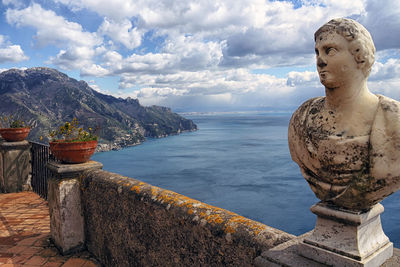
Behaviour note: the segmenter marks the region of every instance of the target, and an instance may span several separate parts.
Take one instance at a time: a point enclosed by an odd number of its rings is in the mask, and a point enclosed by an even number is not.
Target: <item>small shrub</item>
[[[29,126],[25,121],[20,118],[14,118],[14,116],[10,115],[3,115],[1,116],[0,117],[0,128],[30,128],[30,124]]]
[[[76,142],[93,141],[98,139],[98,137],[94,132],[92,128],[88,128],[88,131],[84,130],[83,128],[79,126],[78,120],[75,118],[70,122],[66,122],[62,125],[56,130],[50,132],[49,137],[50,135],[50,140],[54,142]]]

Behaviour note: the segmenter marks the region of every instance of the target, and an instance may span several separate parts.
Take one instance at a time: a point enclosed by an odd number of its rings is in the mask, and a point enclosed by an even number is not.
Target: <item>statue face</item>
[[[358,66],[353,56],[349,50],[349,42],[342,36],[336,33],[326,32],[318,36],[315,46],[316,57],[317,61],[317,68],[321,83],[327,88],[334,89],[347,84],[354,80],[356,73],[361,71]]]

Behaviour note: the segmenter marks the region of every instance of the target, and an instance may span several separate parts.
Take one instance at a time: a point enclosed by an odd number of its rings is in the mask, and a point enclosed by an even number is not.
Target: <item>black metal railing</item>
[[[31,179],[31,183],[33,191],[35,192],[43,198],[47,200],[47,196],[48,192],[47,187],[47,180],[50,175],[50,173],[46,166],[47,162],[51,159],[54,159],[50,152],[48,145],[38,143],[30,141],[31,147],[31,156],[32,154],[31,162],[32,166]]]

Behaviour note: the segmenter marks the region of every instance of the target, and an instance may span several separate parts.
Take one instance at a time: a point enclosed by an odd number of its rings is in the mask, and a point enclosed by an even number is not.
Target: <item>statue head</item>
[[[372,38],[370,34],[362,25],[355,21],[350,19],[341,18],[337,19],[332,19],[317,30],[314,35],[314,40],[317,41],[321,34],[325,33],[338,34],[342,36],[350,43],[349,48],[351,54],[353,55],[356,62],[361,65],[361,68],[364,75],[367,78],[371,70],[372,66],[374,62],[375,48]]]

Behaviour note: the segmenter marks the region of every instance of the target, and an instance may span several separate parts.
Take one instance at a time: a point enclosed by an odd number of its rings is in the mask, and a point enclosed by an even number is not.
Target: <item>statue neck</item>
[[[337,131],[344,132],[346,136],[361,136],[370,134],[371,128],[375,117],[379,102],[379,98],[368,90],[365,80],[364,84],[359,82],[357,87],[339,87],[332,89],[326,88],[325,108],[334,112],[335,114],[335,126]]]
[[[362,81],[348,85],[344,85],[334,88],[325,88],[326,98],[326,104],[329,109],[340,110],[348,110],[348,109],[352,110],[358,106],[365,104],[371,101],[377,97],[371,93],[368,89],[366,79]]]

